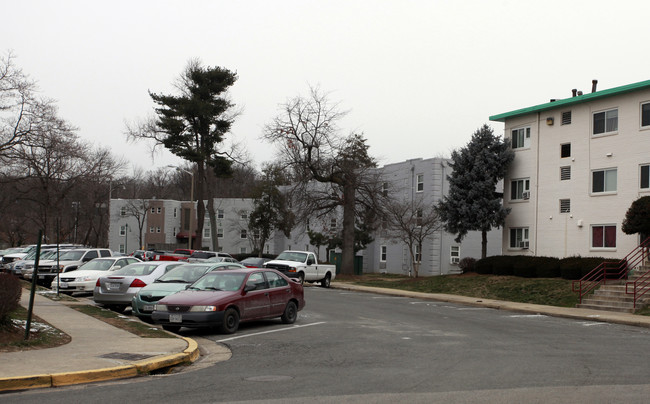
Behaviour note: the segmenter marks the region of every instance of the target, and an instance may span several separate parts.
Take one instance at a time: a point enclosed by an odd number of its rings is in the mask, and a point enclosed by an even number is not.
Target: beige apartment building
[[[650,193],[649,175],[650,163],[650,80],[596,92],[597,83],[594,79],[591,92],[584,94],[573,89],[571,97],[492,116],[490,120],[505,123],[505,137],[510,139],[515,158],[504,181],[504,205],[512,209],[503,229],[503,253],[563,257],[575,255],[624,258],[639,242],[639,235],[625,235],[621,229],[626,212],[634,200]]]

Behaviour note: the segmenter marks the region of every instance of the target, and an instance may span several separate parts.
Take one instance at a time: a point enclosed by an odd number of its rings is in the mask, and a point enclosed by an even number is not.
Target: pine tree
[[[509,211],[502,203],[502,193],[496,192],[496,187],[499,181],[503,179],[509,165],[514,158],[514,154],[510,148],[508,143],[493,134],[493,130],[485,124],[473,134],[469,143],[464,147],[452,153],[450,165],[454,171],[448,176],[449,184],[449,193],[438,203],[438,209],[446,231],[457,235],[456,242],[460,242],[469,231],[482,231],[482,258],[486,257],[487,251],[487,234],[492,228],[502,226]]]

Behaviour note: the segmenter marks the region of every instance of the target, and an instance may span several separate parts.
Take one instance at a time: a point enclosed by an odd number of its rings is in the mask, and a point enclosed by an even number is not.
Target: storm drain
[[[125,353],[113,352],[115,353],[110,353],[103,355],[100,356],[101,358],[126,360],[135,361],[146,359],[155,356],[153,355],[147,355],[139,354]]]

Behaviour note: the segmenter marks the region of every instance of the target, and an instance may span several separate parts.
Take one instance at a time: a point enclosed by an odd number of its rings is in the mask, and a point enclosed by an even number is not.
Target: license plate
[[[181,323],[182,321],[182,314],[170,314],[169,317],[169,322],[172,323]]]
[[[143,307],[143,311],[153,311],[154,307],[153,305],[144,305]]]
[[[61,288],[68,288],[68,283],[66,282],[59,282],[60,289]]]
[[[44,279],[46,277],[43,275],[38,275],[39,280],[40,279]]]
[[[120,283],[108,283],[107,286],[108,289],[119,289],[120,287]]]

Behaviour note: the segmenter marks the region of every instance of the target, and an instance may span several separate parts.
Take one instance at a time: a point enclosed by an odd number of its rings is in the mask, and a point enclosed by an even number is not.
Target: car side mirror
[[[314,262],[313,258],[308,258],[307,263],[307,265],[311,265],[315,263]]]

